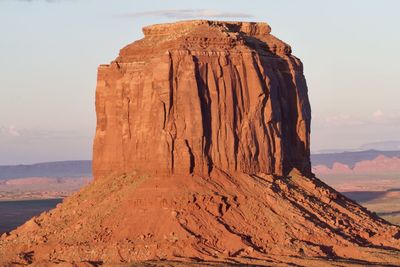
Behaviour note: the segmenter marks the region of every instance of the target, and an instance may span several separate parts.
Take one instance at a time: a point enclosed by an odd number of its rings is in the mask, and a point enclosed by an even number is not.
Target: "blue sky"
[[[141,29],[144,25],[185,19],[204,18],[227,20],[266,21],[272,26],[272,33],[292,46],[294,54],[304,62],[313,114],[312,151],[328,149],[355,149],[366,143],[395,140],[400,140],[400,32],[398,28],[400,24],[400,1],[392,0],[371,1],[363,0],[331,1],[259,0],[245,1],[221,0],[217,1],[145,0],[0,0],[0,135],[0,164],[28,163],[55,160],[91,158],[92,139],[95,128],[94,98],[97,66],[111,61],[116,57],[120,48],[142,36]]]

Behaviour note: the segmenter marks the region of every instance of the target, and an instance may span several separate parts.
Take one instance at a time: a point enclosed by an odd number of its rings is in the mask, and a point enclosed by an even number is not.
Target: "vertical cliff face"
[[[270,27],[264,23],[218,22],[213,21],[191,21],[150,26],[143,29],[145,38],[135,42],[122,49],[118,58],[109,65],[99,66],[96,96],[97,128],[94,144],[94,174],[96,178],[114,173],[126,173],[137,170],[153,173],[207,175],[214,168],[227,172],[261,173],[281,175],[294,168],[310,173],[309,147],[310,123],[311,115],[306,85],[301,62],[292,55],[289,46],[270,34]]]

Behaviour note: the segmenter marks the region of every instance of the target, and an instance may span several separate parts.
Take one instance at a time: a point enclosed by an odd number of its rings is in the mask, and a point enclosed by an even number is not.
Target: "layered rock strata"
[[[311,115],[302,63],[292,55],[290,46],[270,34],[270,26],[264,23],[220,22],[214,21],[192,21],[150,26],[143,29],[145,37],[123,48],[118,58],[109,65],[100,66],[98,72],[98,84],[96,94],[97,129],[94,145],[94,175],[98,178],[112,173],[119,174],[138,170],[150,173],[208,175],[213,168],[227,172],[262,173],[282,175],[294,168],[310,173],[309,144]]]

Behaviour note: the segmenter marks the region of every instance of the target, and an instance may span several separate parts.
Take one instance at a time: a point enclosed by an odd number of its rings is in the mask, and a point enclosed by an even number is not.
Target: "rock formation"
[[[0,239],[0,262],[41,266],[60,264],[77,266],[121,265],[142,262],[156,266],[175,265],[212,266],[220,264],[263,266],[332,266],[377,264],[394,266],[400,263],[400,228],[390,224],[321,182],[311,174],[309,151],[310,122],[311,118],[306,85],[300,61],[292,55],[289,46],[270,34],[271,28],[264,23],[220,22],[216,21],[189,21],[170,24],[157,25],[144,28],[145,37],[122,49],[118,58],[109,65],[100,66],[96,96],[97,127],[94,145],[94,182],[56,208],[33,219]]]
[[[283,175],[294,167],[310,174],[309,142],[311,113],[307,95],[307,89],[301,62],[291,54],[290,46],[270,34],[271,28],[266,23],[236,23],[208,21],[193,21],[172,24],[156,25],[143,28],[145,38],[123,48],[118,58],[109,65],[104,65],[99,68],[96,96],[96,108],[98,119],[94,150],[94,174],[97,178],[111,173],[118,174],[139,170],[152,173],[208,175],[214,167],[225,172],[261,173]]]

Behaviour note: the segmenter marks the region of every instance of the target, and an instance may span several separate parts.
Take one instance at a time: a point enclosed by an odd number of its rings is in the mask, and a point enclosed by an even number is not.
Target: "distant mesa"
[[[82,176],[91,177],[92,175],[92,164],[91,160],[78,160],[74,161],[67,161],[47,162],[34,164],[24,165],[0,165],[0,179],[16,178],[33,177],[55,177],[59,178],[66,177],[84,177]]]
[[[336,153],[320,154],[315,154],[311,156],[313,170],[317,175],[330,174],[341,174],[345,173],[352,174],[363,174],[383,172],[387,173],[394,172],[400,172],[400,151],[388,151],[369,150],[365,151]]]
[[[391,141],[382,141],[369,143],[365,144],[360,147],[360,150],[382,150],[387,151],[391,150],[392,151],[396,150],[400,150],[400,140],[393,140]]]
[[[77,191],[92,180],[92,164],[90,160],[84,161],[70,161],[48,162],[26,165],[6,165],[0,166],[0,201],[9,200],[39,199],[58,198],[71,195]]]
[[[311,114],[302,62],[291,54],[290,46],[272,35],[270,25],[263,23],[196,20],[144,27],[144,38],[125,47],[111,64],[99,67],[96,94],[97,127],[94,142],[93,165],[94,181],[53,210],[34,218],[0,239],[0,263],[43,266],[57,264],[88,265],[153,264],[186,265],[193,264],[216,266],[223,264],[262,266],[280,265],[313,266],[332,266],[335,260],[347,264],[380,265],[395,266],[400,264],[400,228],[390,224],[321,182],[311,173],[310,152],[310,132]]]

